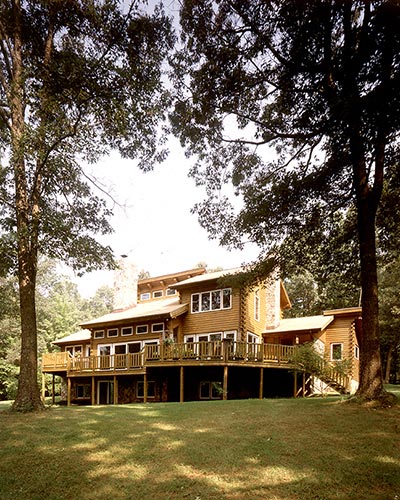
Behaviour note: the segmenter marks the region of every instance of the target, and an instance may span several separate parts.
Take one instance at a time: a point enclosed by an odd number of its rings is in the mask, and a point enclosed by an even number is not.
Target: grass
[[[340,404],[339,398],[321,399],[255,400],[148,404],[84,407],[56,407],[38,414],[15,414],[4,411],[6,404],[0,405],[0,500],[126,500],[159,499],[210,500],[214,499],[295,500],[400,500],[400,406],[385,410]]]

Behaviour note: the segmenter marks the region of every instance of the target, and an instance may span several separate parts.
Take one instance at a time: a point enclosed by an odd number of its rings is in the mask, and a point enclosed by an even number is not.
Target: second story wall
[[[185,318],[182,330],[183,335],[191,334],[208,333],[232,330],[238,331],[240,326],[240,295],[238,291],[231,288],[220,288],[207,284],[180,291],[182,304],[189,303],[189,311]],[[230,296],[230,305],[228,308],[228,292]],[[209,300],[211,303],[210,307],[206,307]],[[214,306],[211,304],[214,299]],[[220,307],[217,310],[217,303]],[[202,308],[202,302],[205,307]],[[210,310],[201,310],[207,308]],[[218,298],[218,291],[220,294]],[[226,303],[223,303],[224,299]]]

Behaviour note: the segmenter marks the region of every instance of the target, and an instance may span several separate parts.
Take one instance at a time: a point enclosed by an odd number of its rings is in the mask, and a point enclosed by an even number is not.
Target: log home
[[[315,376],[306,374],[294,361],[298,344],[312,340],[332,368],[332,376],[323,382],[327,386],[336,384],[336,389],[349,391],[357,381],[357,367],[355,362],[348,380],[335,374],[334,364],[345,357],[353,350],[352,362],[357,359],[355,321],[360,315],[360,309],[329,311],[320,317],[282,320],[282,311],[291,304],[280,279],[271,279],[257,285],[250,290],[241,288],[233,278],[240,273],[241,269],[208,273],[202,268],[146,279],[138,280],[135,267],[126,259],[116,276],[115,289],[116,300],[113,312],[81,324],[83,330],[53,342],[61,352],[44,354],[42,360],[42,373],[53,375],[53,387],[56,374],[62,378],[62,395],[68,404],[112,404],[136,402],[203,400],[305,395],[316,390]]]

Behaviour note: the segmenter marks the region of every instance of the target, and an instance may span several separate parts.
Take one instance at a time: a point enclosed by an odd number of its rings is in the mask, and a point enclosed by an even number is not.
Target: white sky
[[[115,232],[99,240],[104,244],[110,245],[117,257],[125,253],[135,262],[139,270],[143,269],[150,272],[151,277],[194,268],[200,262],[205,262],[210,268],[219,267],[229,269],[254,260],[258,254],[257,248],[248,246],[244,251],[230,251],[219,246],[217,241],[209,241],[207,232],[201,228],[197,220],[197,216],[189,213],[195,202],[204,199],[204,190],[196,187],[193,179],[188,177],[189,168],[194,160],[185,158],[183,151],[176,139],[170,139],[170,154],[165,162],[156,166],[152,172],[142,173],[134,160],[122,160],[116,152],[92,168],[97,178],[101,179],[106,189],[123,208],[115,206],[111,223]],[[104,271],[87,274],[81,278],[76,278],[81,294],[85,296],[91,296],[100,285],[112,285],[113,273]]]

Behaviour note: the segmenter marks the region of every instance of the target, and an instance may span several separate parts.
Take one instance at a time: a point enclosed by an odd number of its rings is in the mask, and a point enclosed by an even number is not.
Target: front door
[[[101,405],[109,404],[113,404],[114,400],[114,383],[111,381],[98,381],[98,390],[97,395],[98,393],[98,399],[97,403]]]

